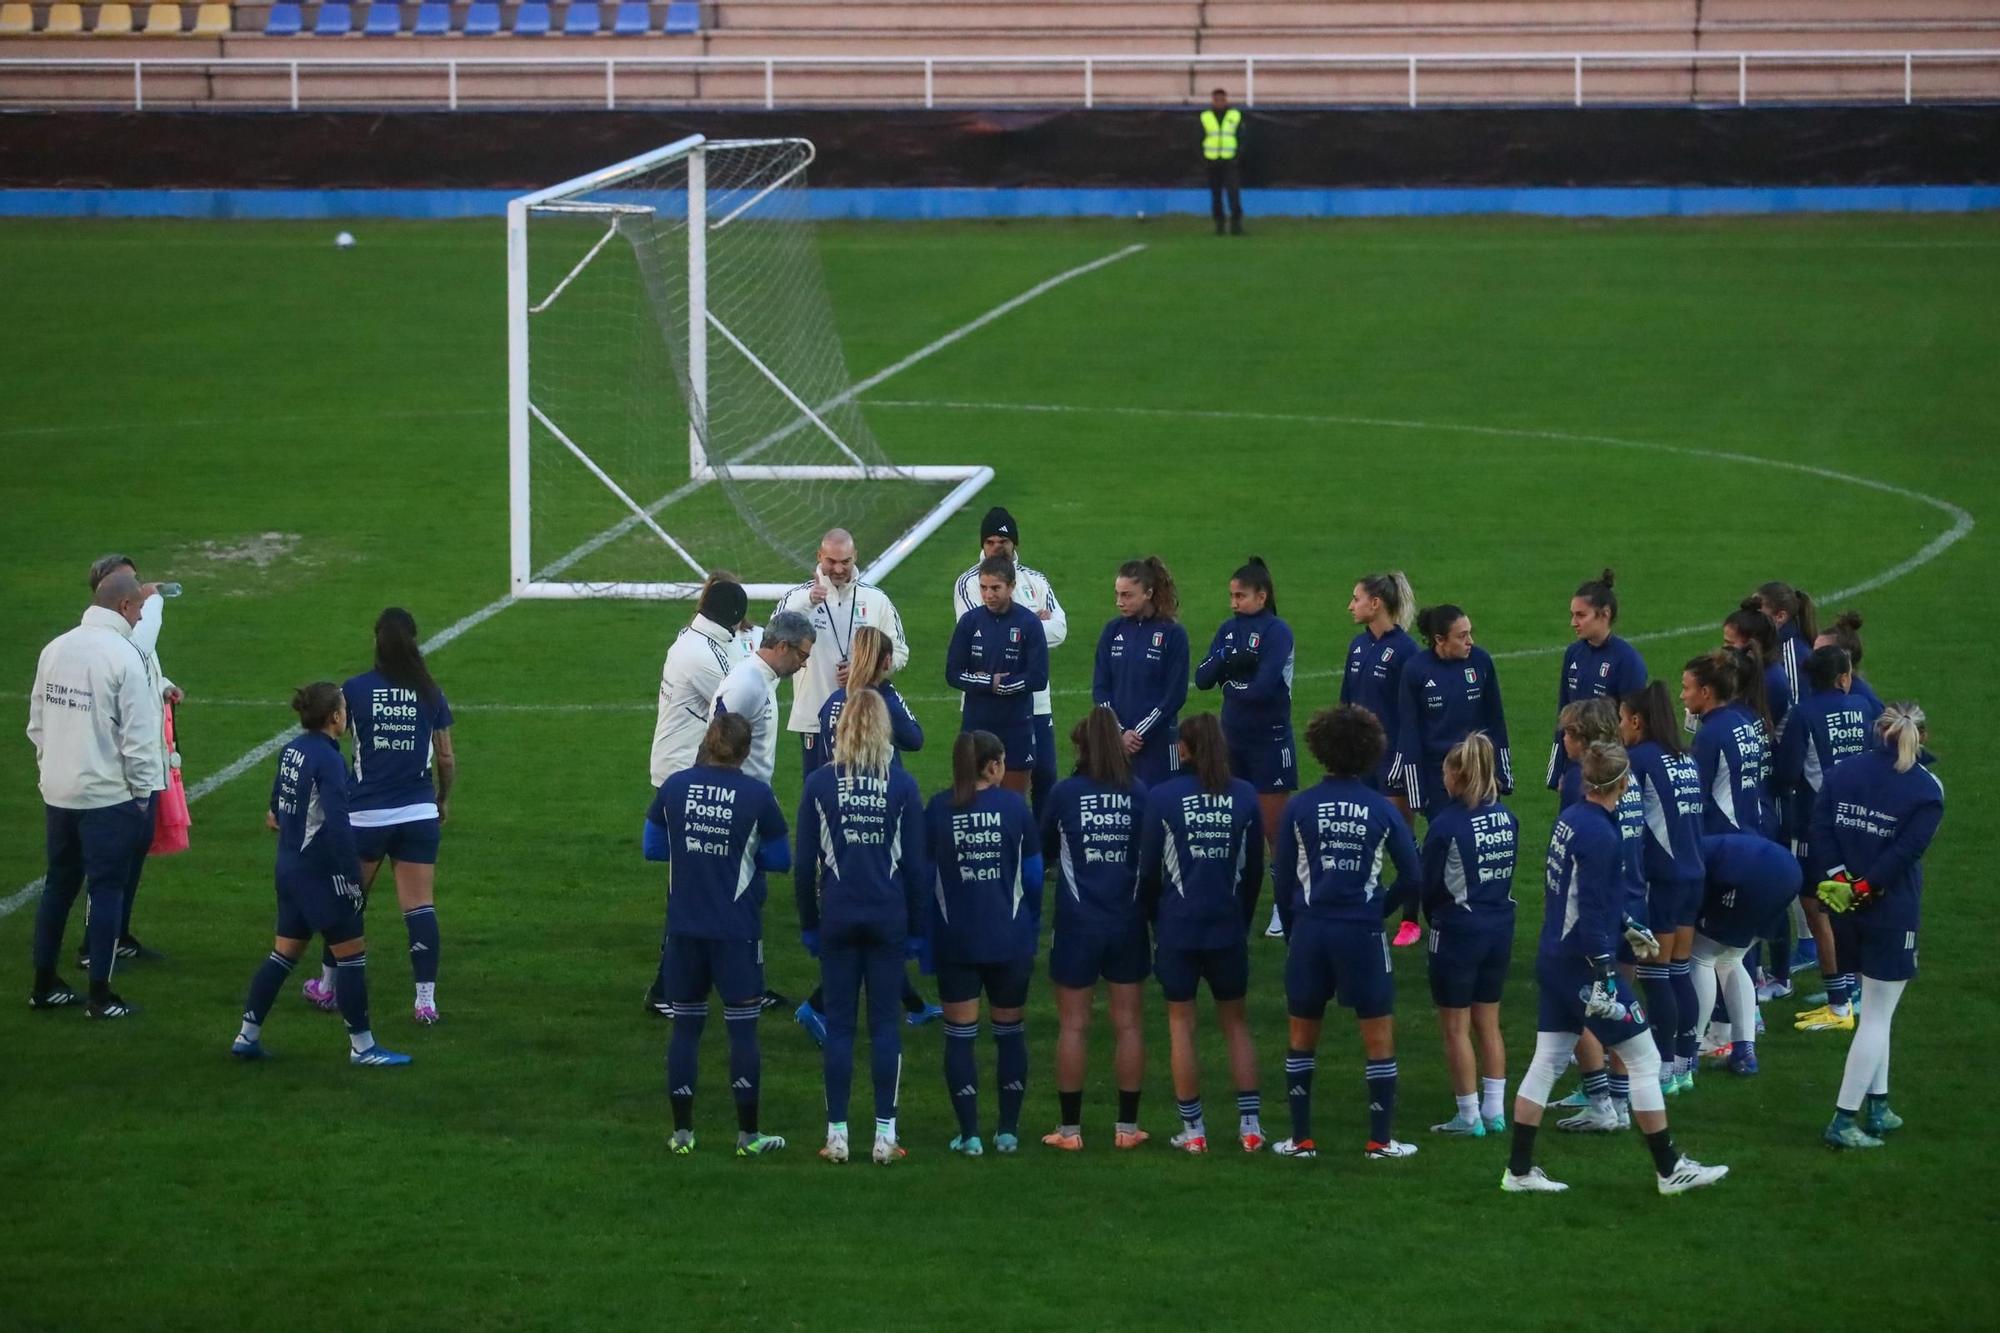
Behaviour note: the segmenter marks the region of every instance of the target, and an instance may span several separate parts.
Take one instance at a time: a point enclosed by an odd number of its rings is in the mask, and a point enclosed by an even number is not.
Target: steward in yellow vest
[[[1211,195],[1212,213],[1217,235],[1244,233],[1240,183],[1239,156],[1242,113],[1230,105],[1225,90],[1218,88],[1212,91],[1211,106],[1200,113],[1203,152]],[[1228,213],[1223,209],[1227,195]]]

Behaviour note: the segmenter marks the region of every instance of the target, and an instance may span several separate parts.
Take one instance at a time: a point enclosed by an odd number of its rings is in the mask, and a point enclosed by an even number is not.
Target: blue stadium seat
[[[551,25],[551,13],[549,4],[544,0],[524,0],[517,9],[512,32],[518,36],[544,36],[549,33]]]
[[[351,34],[353,27],[352,5],[344,0],[328,0],[320,5],[313,31],[315,36],[345,36]]]
[[[302,5],[291,0],[277,0],[270,6],[263,32],[264,35],[278,37],[296,36],[301,32],[303,25]]]
[[[572,0],[566,11],[562,32],[567,36],[597,36],[602,30],[601,8],[597,0]]]
[[[474,0],[467,9],[462,31],[465,36],[491,36],[500,32],[500,9],[496,0]]]
[[[651,29],[650,7],[646,0],[620,0],[614,19],[614,36],[646,36]]]
[[[365,14],[364,35],[374,37],[398,35],[401,31],[401,15],[398,0],[370,0]]]
[[[664,29],[667,34],[690,34],[700,31],[700,8],[696,0],[671,0],[668,6]]]
[[[449,34],[451,28],[450,5],[444,0],[426,0],[420,5],[412,33],[417,36],[444,36]]]

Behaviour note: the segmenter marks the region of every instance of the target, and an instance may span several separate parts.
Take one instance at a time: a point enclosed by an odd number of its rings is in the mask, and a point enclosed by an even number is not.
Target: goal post
[[[805,139],[714,140],[693,136],[508,203],[509,582],[516,597],[690,599],[713,569],[729,568],[755,600],[775,599],[809,572],[820,534],[836,526],[854,533],[865,579],[881,579],[992,479],[990,466],[893,463],[871,431],[845,364],[818,256],[805,177],[815,151]]]

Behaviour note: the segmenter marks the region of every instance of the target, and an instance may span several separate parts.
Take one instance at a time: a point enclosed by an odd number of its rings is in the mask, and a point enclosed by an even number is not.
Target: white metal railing
[[[602,106],[616,109],[620,72],[761,73],[761,106],[773,110],[782,103],[778,77],[781,72],[902,70],[922,74],[922,106],[937,107],[939,71],[1072,70],[1078,78],[1076,97],[1021,96],[1018,101],[1076,101],[1088,110],[1098,105],[1097,83],[1100,72],[1150,69],[1241,73],[1244,105],[1256,107],[1258,69],[1399,70],[1404,74],[1402,104],[1418,107],[1423,68],[1461,70],[1539,68],[1570,71],[1569,105],[1586,105],[1586,72],[1644,68],[1734,69],[1736,105],[1749,105],[1752,67],[1884,67],[1900,73],[1900,101],[1914,103],[1918,68],[1991,64],[2000,75],[2000,48],[1985,49],[1510,52],[1377,54],[987,55],[662,56],[652,55],[367,56],[65,57],[0,58],[0,104],[27,105],[83,99],[49,99],[8,89],[6,75],[16,71],[131,71],[131,107],[145,109],[147,73],[197,72],[208,75],[266,72],[286,75],[289,108],[302,108],[301,71],[436,73],[443,75],[446,107],[459,109],[462,72],[499,70],[603,73]],[[1884,101],[1881,93],[1848,93],[1831,87],[1811,94],[1814,101]],[[1292,97],[1290,104],[1383,104],[1384,98]],[[523,96],[483,101],[522,104],[578,100]],[[1521,104],[1560,104],[1561,98],[1499,98]],[[1184,99],[1130,99],[1120,104],[1178,104]],[[908,106],[919,99],[875,98],[870,103]],[[753,96],[710,99],[720,102],[758,102]],[[327,105],[346,105],[337,95],[324,99]],[[791,104],[810,105],[816,99],[799,96]],[[233,97],[221,105],[255,105]],[[654,102],[695,99],[652,97]]]

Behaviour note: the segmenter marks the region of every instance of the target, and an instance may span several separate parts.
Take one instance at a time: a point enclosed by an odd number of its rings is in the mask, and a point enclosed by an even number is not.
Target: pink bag
[[[164,738],[168,761],[167,784],[155,799],[155,834],[149,851],[149,855],[169,855],[189,850],[191,821],[175,738],[173,709],[171,704],[165,704]]]

